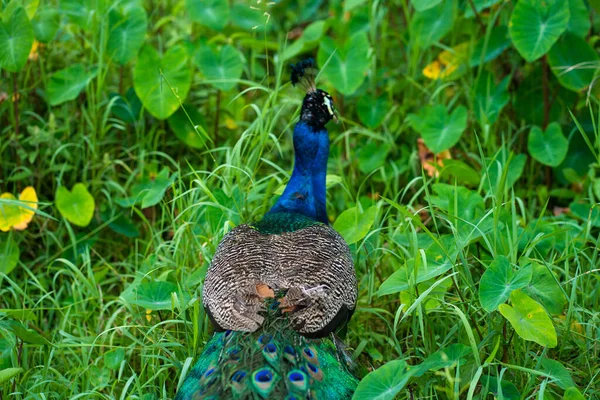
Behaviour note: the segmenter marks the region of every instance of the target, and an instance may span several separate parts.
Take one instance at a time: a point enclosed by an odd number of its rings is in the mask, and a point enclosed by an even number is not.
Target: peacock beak
[[[339,120],[337,114],[338,113],[334,113],[332,117],[333,121],[337,124],[339,124]]]

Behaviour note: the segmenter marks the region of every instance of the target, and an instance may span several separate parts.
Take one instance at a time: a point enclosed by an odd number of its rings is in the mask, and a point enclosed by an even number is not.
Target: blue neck
[[[274,206],[270,209],[269,213],[280,212],[301,214],[313,219],[328,224],[328,219],[326,209],[326,191],[325,186],[329,148],[329,139],[327,130],[324,128],[317,130],[300,120],[296,125],[294,131],[294,138],[295,160],[293,173],[283,193]]]

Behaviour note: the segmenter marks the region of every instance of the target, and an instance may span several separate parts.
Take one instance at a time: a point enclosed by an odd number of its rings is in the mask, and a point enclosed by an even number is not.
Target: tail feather
[[[349,373],[343,351],[334,342],[327,338],[317,339],[307,339],[290,329],[285,318],[281,317],[252,333],[227,331],[215,334],[208,343],[199,359],[186,378],[175,399],[179,400],[204,399],[310,399],[329,400],[350,399],[358,383],[355,377]]]

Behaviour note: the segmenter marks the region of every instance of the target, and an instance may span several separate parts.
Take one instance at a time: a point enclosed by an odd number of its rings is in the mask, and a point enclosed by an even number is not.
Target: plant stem
[[[13,106],[14,116],[15,132],[18,142],[19,128],[19,101],[18,90],[17,77],[17,73],[13,73],[12,75],[13,81]]]
[[[120,65],[119,72],[119,90],[118,88],[119,94],[123,95],[123,79],[124,69],[123,65]]]
[[[550,115],[551,101],[550,103],[548,68],[547,57],[545,54],[542,59],[542,69],[543,77],[542,75],[543,85],[543,100],[544,108],[542,129],[545,131],[547,127],[549,122]],[[545,181],[547,186],[551,188],[552,180],[552,171],[550,167],[546,165],[545,170]]]
[[[219,121],[220,117],[221,95],[221,91],[217,89],[216,98],[216,109],[214,127],[214,137],[215,147],[218,147],[219,137]]]
[[[473,0],[468,0],[468,1],[477,20],[479,24],[485,32],[485,25],[475,6]]]

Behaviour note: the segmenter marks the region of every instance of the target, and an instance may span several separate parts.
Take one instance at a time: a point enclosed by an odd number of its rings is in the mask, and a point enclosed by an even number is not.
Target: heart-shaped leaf
[[[508,86],[510,82],[510,76],[506,76],[501,82],[495,83],[494,76],[483,70],[475,87],[474,105],[475,109],[475,114],[482,126],[495,123],[501,111],[506,105],[510,99],[508,91]]]
[[[104,364],[107,368],[115,370],[119,368],[121,364],[125,357],[125,352],[123,348],[119,347],[104,354]]]
[[[382,96],[376,99],[375,99],[370,96],[364,96],[359,99],[357,106],[357,110],[360,121],[366,126],[372,129],[376,129],[383,121],[383,120],[390,108],[389,103],[386,98]]]
[[[350,37],[343,46],[339,46],[330,38],[324,37],[319,48],[317,59],[319,65],[323,66],[329,61],[322,71],[323,76],[333,84],[338,91],[345,95],[351,95],[359,88],[364,81],[366,73],[370,65],[369,58],[369,41],[366,33],[360,32]]]
[[[187,53],[182,45],[173,46],[161,57],[153,47],[145,45],[140,52],[134,71],[134,89],[142,103],[155,118],[166,119],[176,111],[187,96],[191,85],[192,71],[189,65]],[[171,90],[160,74],[161,70],[176,95]]]
[[[434,106],[429,106],[422,108],[418,114],[413,114],[409,115],[411,125],[422,137],[427,147],[436,154],[452,147],[459,141],[461,136],[467,125],[467,109],[463,106],[458,106],[450,115],[444,105],[439,104]]]
[[[122,297],[130,304],[136,305],[148,310],[171,310],[172,306],[172,293],[176,293],[179,298],[180,304],[186,304],[189,299],[189,295],[180,292],[178,288],[174,283],[163,281],[159,281],[155,282],[145,282],[140,284],[134,290],[129,292],[127,295],[123,294]]]
[[[17,266],[19,259],[20,255],[20,251],[18,246],[13,240],[8,237],[2,238],[4,237],[0,236],[0,273],[9,274]]]
[[[453,25],[455,14],[455,0],[444,0],[439,4],[420,12],[415,13],[411,20],[409,28],[411,39],[416,45],[422,48],[428,47],[441,39],[449,32]]]
[[[540,304],[519,290],[512,292],[510,296],[512,307],[506,304],[500,304],[499,309],[500,313],[507,319],[520,337],[525,340],[535,342],[546,347],[552,348],[557,346],[557,334],[550,318],[546,312]]]
[[[551,376],[551,382],[559,386],[560,388],[565,389],[575,386],[570,373],[559,361],[553,360],[545,357],[540,360],[540,370]]]
[[[530,281],[532,277],[532,269],[530,266],[522,268],[515,273],[512,268],[508,259],[504,256],[498,256],[490,265],[481,278],[479,289],[479,296],[482,306],[487,312],[491,312],[497,309],[497,307],[508,299],[512,291],[525,287]]]
[[[118,64],[124,65],[136,56],[141,46],[143,45],[148,24],[147,19],[146,12],[143,7],[134,5],[127,7],[117,7],[112,9],[109,14],[109,34],[107,47],[108,53]]]
[[[390,400],[394,399],[397,393],[402,390],[417,369],[410,367],[404,360],[393,360],[374,370],[365,376],[360,382],[351,400]]]
[[[568,1],[562,0],[519,0],[515,6],[510,20],[509,27],[511,38],[516,48],[526,61],[531,62],[546,54],[566,29],[568,25],[569,17],[569,6]]]
[[[568,0],[570,17],[568,22],[567,31],[571,32],[576,35],[584,39],[591,27],[590,16],[589,12],[585,4],[584,0]]]
[[[191,147],[198,149],[205,148],[205,138],[201,133],[205,129],[201,127],[207,125],[202,114],[192,105],[186,105],[185,108],[187,112],[187,116],[183,108],[178,109],[168,120],[169,127],[182,142]]]
[[[339,232],[348,244],[352,244],[357,242],[366,236],[375,220],[377,213],[377,206],[371,206],[362,213],[359,212],[357,207],[353,207],[344,211],[339,215],[334,224],[334,229]]]
[[[18,230],[22,230],[26,229],[38,207],[37,203],[38,201],[37,195],[35,189],[29,185],[20,193],[18,201],[11,193],[3,193],[0,197],[0,230],[5,232],[12,228]]]
[[[487,388],[487,392],[491,393],[497,398],[502,398],[506,400],[519,400],[521,397],[519,392],[515,385],[504,378],[501,378],[494,376],[483,375],[480,380],[481,385],[486,388]],[[500,389],[502,394],[502,397],[500,397]],[[498,381],[501,379],[500,383]]]
[[[593,81],[595,74],[595,67],[589,68],[598,64],[599,57],[597,53],[583,38],[579,37],[572,33],[567,32],[557,41],[548,54],[548,62],[561,85],[573,91],[579,91],[585,89]]]
[[[508,188],[512,187],[521,176],[523,172],[527,158],[526,154],[519,154],[517,155],[513,155],[512,158],[508,159],[503,158],[502,155],[493,160],[489,159],[487,161],[487,176],[483,178],[488,191],[495,191],[499,189],[499,185],[502,184],[503,175],[506,174],[506,178],[504,182],[504,187]]]
[[[0,67],[10,72],[18,72],[23,68],[27,61],[34,39],[33,29],[26,12],[23,7],[17,7],[5,21],[0,20]]]
[[[536,263],[532,263],[532,278],[528,285],[522,290],[534,299],[542,304],[549,314],[553,315],[557,315],[562,313],[567,301],[567,300],[556,279],[546,266]]]
[[[561,164],[567,154],[569,142],[563,135],[561,127],[557,122],[550,123],[544,133],[539,127],[533,127],[528,138],[528,150],[532,157],[542,164],[555,167]]]
[[[45,6],[38,10],[31,22],[36,39],[40,42],[47,43],[54,39],[59,28],[60,17],[57,9]]]
[[[87,86],[92,79],[97,75],[97,71],[95,68],[91,70],[87,71],[82,64],[76,64],[66,68],[55,72],[50,78],[47,88],[47,97],[50,105],[54,106],[76,99],[79,95]]]
[[[82,227],[86,227],[91,221],[94,213],[95,205],[94,199],[83,183],[76,183],[70,192],[66,187],[62,186],[59,187],[55,195],[55,202],[58,209],[62,216],[75,225]]]
[[[227,25],[229,16],[229,4],[227,1],[217,0],[186,0],[185,3],[187,9],[191,20],[198,23],[218,31],[222,31],[225,26]]]
[[[243,55],[235,48],[229,45],[225,45],[217,51],[206,45],[202,45],[198,50],[195,57],[195,62],[206,79],[214,82],[208,82],[218,89],[226,91],[235,87],[242,74],[244,61]]]
[[[576,387],[570,387],[565,391],[564,395],[563,400],[586,400],[586,399]]]
[[[493,60],[499,56],[510,46],[511,42],[507,26],[497,26],[492,29],[489,38],[483,37],[477,42],[472,52],[469,65],[475,67]]]

